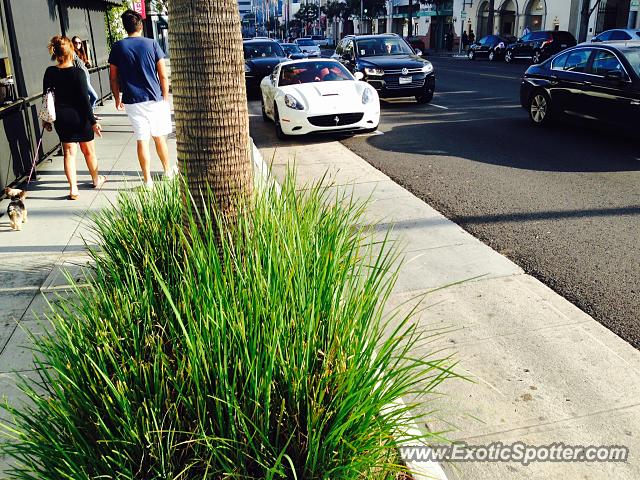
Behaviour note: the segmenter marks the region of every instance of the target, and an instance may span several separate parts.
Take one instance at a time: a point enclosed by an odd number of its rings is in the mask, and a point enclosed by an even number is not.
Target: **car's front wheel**
[[[429,103],[433,99],[434,93],[432,90],[425,90],[425,92],[420,95],[416,95],[416,100],[418,104],[425,104]]]
[[[276,135],[279,140],[283,140],[283,141],[288,139],[288,135],[284,133],[281,127],[281,121],[280,123],[279,113],[276,105],[274,103],[274,119]]]
[[[507,63],[511,63],[514,59],[513,53],[512,50],[507,50],[505,54],[505,62]]]
[[[529,114],[529,118],[532,124],[538,126],[544,126],[549,124],[552,119],[552,107],[551,98],[542,90],[536,90],[531,96],[529,100],[529,106],[528,110]]]

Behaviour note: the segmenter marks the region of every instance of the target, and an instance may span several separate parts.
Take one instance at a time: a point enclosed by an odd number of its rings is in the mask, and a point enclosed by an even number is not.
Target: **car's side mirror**
[[[595,43],[596,42],[601,42],[601,40],[596,37],[593,37],[591,40],[591,42]]]
[[[415,49],[415,54],[418,56],[422,56],[423,54],[421,50],[419,49]]]
[[[355,71],[354,77],[359,81],[364,79],[364,74],[362,72],[358,71],[356,73]]]
[[[605,79],[612,82],[618,83],[624,81],[624,77],[623,72],[622,72],[618,70],[613,70],[605,73]]]

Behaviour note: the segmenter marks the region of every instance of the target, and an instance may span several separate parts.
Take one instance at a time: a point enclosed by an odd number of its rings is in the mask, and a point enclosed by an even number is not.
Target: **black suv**
[[[275,66],[282,62],[289,60],[282,47],[276,41],[268,39],[252,39],[243,41],[243,49],[245,64],[245,75],[246,87],[248,91],[254,91],[259,88],[260,83],[263,78],[271,74]]]
[[[505,54],[505,61],[509,63],[516,59],[523,58],[533,61],[536,64],[540,63],[563,50],[574,46],[578,43],[571,33],[564,31],[535,31],[529,33],[507,47]]]
[[[429,103],[433,97],[435,86],[435,75],[433,65],[416,54],[412,47],[402,38],[394,34],[347,36],[338,45],[332,58],[339,61],[353,73],[360,72],[364,75],[363,79],[376,89],[381,98],[414,96],[419,103]]]

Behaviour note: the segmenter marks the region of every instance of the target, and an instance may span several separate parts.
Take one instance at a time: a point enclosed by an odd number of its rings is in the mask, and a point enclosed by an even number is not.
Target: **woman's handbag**
[[[53,124],[56,119],[56,115],[54,97],[53,91],[50,89],[43,95],[42,105],[41,109],[39,113],[39,119],[46,123]]]

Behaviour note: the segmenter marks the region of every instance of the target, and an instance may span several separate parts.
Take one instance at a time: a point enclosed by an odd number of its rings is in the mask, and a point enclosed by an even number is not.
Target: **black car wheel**
[[[276,135],[279,140],[283,140],[283,141],[288,139],[288,136],[282,131],[279,115],[279,113],[277,109],[277,107],[274,103],[274,121],[275,125]]]
[[[496,60],[496,54],[494,50],[492,50],[489,52],[488,59],[489,61],[493,61]]]
[[[544,126],[550,124],[552,117],[552,105],[550,97],[542,90],[536,90],[531,96],[529,100],[529,106],[528,110],[531,123],[537,126]]]
[[[432,90],[426,90],[423,94],[419,95],[416,96],[416,100],[418,104],[426,104],[430,102],[433,99],[434,93]]]
[[[505,62],[507,63],[511,63],[514,59],[512,50],[507,50],[505,54]]]
[[[475,52],[473,50],[469,50],[468,55],[469,60],[475,60]]]
[[[542,55],[540,51],[538,50],[537,49],[534,53],[532,60],[534,64],[538,64],[542,62]]]

